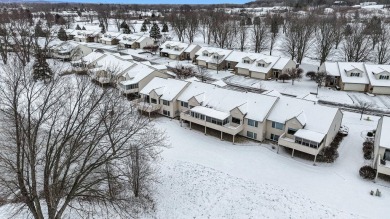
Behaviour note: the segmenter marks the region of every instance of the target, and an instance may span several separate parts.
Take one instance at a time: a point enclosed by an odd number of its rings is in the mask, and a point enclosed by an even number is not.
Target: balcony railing
[[[317,155],[321,150],[324,146],[324,142],[317,147],[319,148],[315,148],[308,146],[296,143],[295,140],[286,136],[286,133],[284,133],[279,137],[278,144],[295,150],[296,150],[313,155]]]
[[[187,121],[210,128],[226,133],[233,135],[235,135],[239,133],[243,130],[244,127],[243,124],[239,124],[229,123],[224,125],[220,125],[212,123],[202,119],[193,117],[190,115],[190,111],[185,111],[180,114],[180,118],[183,120]]]
[[[137,108],[142,111],[150,113],[150,112],[154,112],[159,110],[161,109],[161,105],[152,103],[145,102],[139,99],[135,102],[137,102]]]

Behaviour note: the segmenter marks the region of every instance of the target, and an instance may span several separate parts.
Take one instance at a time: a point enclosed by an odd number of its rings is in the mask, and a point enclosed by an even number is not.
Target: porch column
[[[292,152],[292,159],[294,157],[294,153],[295,149],[293,149]]]
[[[182,128],[182,119],[180,117],[180,125]]]
[[[190,131],[192,129],[192,125],[191,121],[189,122],[190,126]]]
[[[221,140],[223,140],[223,132],[221,130]]]
[[[205,125],[205,131],[204,133],[206,136],[207,132],[207,127]]]
[[[150,119],[150,112],[148,112],[149,117]]]
[[[316,166],[316,161],[317,153],[314,158],[314,162],[313,165]]]
[[[279,154],[279,150],[280,146],[278,142],[277,147],[277,154]]]
[[[374,181],[375,182],[376,182],[378,177],[379,171],[378,173],[378,169],[377,167],[376,175]],[[379,162],[380,162],[380,161],[379,160]]]
[[[235,135],[233,135],[233,145],[235,142]]]

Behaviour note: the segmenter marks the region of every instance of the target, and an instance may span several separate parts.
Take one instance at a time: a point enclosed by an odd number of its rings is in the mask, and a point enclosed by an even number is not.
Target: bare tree
[[[207,79],[210,75],[206,67],[198,65],[197,66],[197,71],[198,71],[197,73],[201,79],[202,82],[206,82]]]
[[[293,83],[297,80],[299,81],[303,76],[303,70],[300,68],[288,68],[283,71],[283,74],[285,74],[289,76],[289,80],[290,78],[293,86],[295,84]]]
[[[390,30],[388,26],[383,25],[381,34],[380,35],[378,39],[378,42],[375,47],[377,59],[377,63],[380,64],[385,64],[390,62],[390,40],[389,42],[390,36]]]
[[[127,192],[131,186],[130,182],[140,178],[134,174],[126,176],[123,171],[129,164],[128,158],[135,158],[134,150],[138,151],[138,157],[144,156],[151,160],[159,154],[158,146],[164,146],[164,134],[154,128],[150,120],[139,115],[133,107],[128,103],[115,96],[115,92],[100,89],[91,83],[87,77],[68,78],[64,77],[55,77],[48,83],[44,84],[34,82],[31,78],[31,69],[16,60],[12,65],[4,66],[4,74],[1,78],[0,98],[2,106],[1,111],[1,139],[0,168],[3,173],[0,177],[0,194],[2,199],[27,206],[33,217],[41,219],[46,218],[54,219],[62,218],[65,212],[71,207],[78,212],[88,211],[88,205],[93,206],[97,205],[103,208],[113,210],[130,217],[132,204],[135,196],[142,196],[142,188],[137,189],[140,193]],[[138,166],[138,172],[142,172],[142,167]],[[85,209],[73,207],[83,205]],[[44,213],[43,208],[48,210]],[[131,162],[138,162],[132,159]]]
[[[367,102],[363,100],[359,99],[358,98],[356,105],[356,107],[359,111],[361,115],[360,120],[362,119],[364,113],[372,108],[374,104],[371,102]]]
[[[184,66],[180,64],[177,64],[175,68],[171,70],[177,75],[177,77],[180,79],[186,79],[195,76],[195,72],[192,66]]]
[[[355,25],[350,25],[350,31],[346,32],[345,41],[344,39],[343,48],[344,52],[346,60],[346,61],[351,62],[359,62],[367,60],[371,50],[371,44],[369,36],[365,35],[364,32],[364,27],[360,24],[353,24]]]
[[[179,39],[179,41],[184,41],[184,37],[187,29],[187,23],[183,14],[175,13],[171,13],[171,14],[168,19],[169,20],[174,31],[178,37]]]
[[[199,16],[199,31],[203,38],[204,43],[206,43],[206,38],[208,39],[208,43],[210,38],[207,36],[210,36],[210,31],[209,27],[210,23],[210,19],[207,13],[205,13],[201,15],[203,16]]]
[[[247,37],[247,27],[244,25],[240,25],[238,28],[238,39],[239,43],[240,51],[244,51],[245,45],[246,45]]]
[[[285,83],[285,80],[290,80],[291,79],[289,74],[287,73],[283,73],[279,75],[278,79],[281,80],[282,80],[283,83]]]
[[[276,14],[267,14],[266,21],[268,24],[270,32],[270,43],[269,41],[270,47],[270,55],[272,55],[272,51],[274,47],[276,41],[279,35],[279,28],[282,23],[283,25],[283,19],[280,15]]]
[[[288,22],[286,26],[286,30],[285,39],[283,43],[283,49],[286,53],[290,55],[292,59],[296,59],[297,63],[301,63],[312,43],[312,36],[314,31],[313,24],[313,18],[311,15],[306,17],[302,17],[292,16],[288,18]]]
[[[258,53],[267,48],[268,38],[267,32],[267,28],[264,21],[263,23],[260,19],[261,18],[255,18],[253,24],[252,39],[254,46],[254,50],[257,54]]]
[[[186,35],[190,43],[192,43],[194,40],[194,38],[197,34],[199,30],[199,17],[198,13],[194,12],[190,12],[186,13],[184,17],[185,17],[187,24],[187,28]]]
[[[316,42],[316,47],[315,45],[317,55],[320,61],[320,65],[326,61],[328,57],[331,53],[334,47],[336,40],[336,27],[334,23],[333,22],[333,18],[330,18],[327,17],[323,18],[319,18],[318,21],[317,26],[317,30],[315,34]]]

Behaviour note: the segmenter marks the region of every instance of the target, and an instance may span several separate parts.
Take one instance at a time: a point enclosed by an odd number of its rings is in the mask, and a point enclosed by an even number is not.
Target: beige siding
[[[286,122],[285,129],[286,137],[294,139],[295,138],[293,135],[289,135],[288,132],[287,134],[288,128],[299,130],[297,129],[302,129],[303,127],[301,123],[295,118],[293,118],[287,121]]]
[[[340,129],[341,123],[342,123],[343,115],[341,111],[339,109],[334,119],[327,134],[326,133],[325,146],[329,146],[331,142],[332,142],[334,138],[337,134]]]
[[[248,69],[238,68],[237,69],[237,73],[243,75],[249,76],[249,70]]]
[[[207,63],[204,61],[199,60],[197,61],[198,65],[202,66],[207,67]]]
[[[368,85],[362,84],[358,84],[344,83],[343,90],[350,91],[359,91],[363,92],[366,90],[366,86]]]
[[[262,73],[258,72],[256,72],[252,71],[251,73],[251,77],[254,78],[265,80],[267,75],[267,74]]]
[[[247,136],[247,131],[253,132],[257,134],[257,139],[254,140],[263,141],[265,137],[266,128],[265,130],[265,123],[258,121],[258,127],[250,126],[248,124],[248,120],[246,117],[244,120],[244,128],[242,132],[240,134],[244,136]]]
[[[390,95],[390,87],[382,87],[374,86],[372,92],[372,93],[377,94],[383,94]]]
[[[267,139],[271,139],[271,134],[277,135],[281,136],[285,131],[284,130],[280,130],[275,128],[272,128],[272,121],[268,120],[266,122],[265,128],[266,128],[265,132],[266,134],[265,138]]]
[[[174,60],[178,59],[178,56],[173,54],[169,54],[169,58]]]

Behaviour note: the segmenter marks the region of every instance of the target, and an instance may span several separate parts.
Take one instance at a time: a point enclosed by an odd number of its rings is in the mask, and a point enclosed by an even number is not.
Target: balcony
[[[315,148],[301,144],[295,142],[295,139],[290,138],[285,135],[285,133],[283,133],[279,138],[278,143],[279,145],[296,150],[309,154],[313,155],[317,155],[322,149],[324,146],[324,142],[321,143],[318,147],[319,148]]]
[[[388,175],[390,176],[390,161],[386,160],[383,159],[383,156],[379,156],[379,160],[378,162],[377,169],[378,173],[379,173],[383,174]]]
[[[152,103],[145,102],[140,99],[139,99],[135,101],[132,101],[137,104],[137,109],[145,112],[149,113],[157,111],[161,109],[161,105]]]
[[[190,115],[190,111],[187,111],[180,113],[180,119],[210,128],[216,130],[232,135],[236,135],[242,131],[244,127],[243,128],[243,124],[239,124],[229,123],[224,125],[220,125],[212,123],[202,119],[193,117]]]

